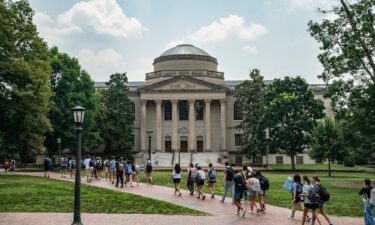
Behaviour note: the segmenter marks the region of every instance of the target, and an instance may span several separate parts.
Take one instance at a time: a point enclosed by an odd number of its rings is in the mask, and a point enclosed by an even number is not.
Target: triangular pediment
[[[223,86],[215,84],[205,81],[197,79],[192,77],[186,76],[179,76],[166,80],[141,88],[140,91],[179,91],[183,90],[200,91],[221,90],[226,90],[227,88]]]

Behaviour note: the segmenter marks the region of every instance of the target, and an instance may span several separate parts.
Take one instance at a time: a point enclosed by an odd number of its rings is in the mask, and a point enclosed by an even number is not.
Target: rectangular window
[[[253,161],[254,164],[258,164],[259,165],[263,163],[262,161],[262,157],[260,156],[256,156]]]
[[[204,116],[204,105],[203,101],[197,101],[195,105],[196,115],[196,120],[203,120]]]
[[[203,140],[197,140],[197,152],[203,152]]]
[[[236,156],[235,160],[236,158],[236,165],[242,165],[243,163],[243,161],[242,156]]]
[[[242,134],[235,134],[235,146],[242,146]]]
[[[189,118],[189,106],[187,101],[180,101],[179,106],[179,119],[182,120],[188,120]]]
[[[297,156],[296,159],[296,164],[304,164],[304,157],[302,156]]]
[[[283,156],[276,156],[276,164],[283,164]]]

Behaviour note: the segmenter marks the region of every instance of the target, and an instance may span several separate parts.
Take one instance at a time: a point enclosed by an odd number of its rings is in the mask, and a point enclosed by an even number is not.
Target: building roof
[[[162,54],[160,55],[163,56],[182,55],[195,55],[206,56],[210,56],[207,52],[201,49],[189,44],[183,44],[179,45],[176,45],[178,46],[169,49]]]

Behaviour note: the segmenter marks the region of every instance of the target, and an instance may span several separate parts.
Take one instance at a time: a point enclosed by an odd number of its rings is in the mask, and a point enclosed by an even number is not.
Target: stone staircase
[[[198,163],[202,166],[207,167],[209,163],[211,163],[215,166],[224,166],[221,164],[217,163],[217,159],[220,157],[220,153],[216,152],[198,153],[185,152],[181,152],[180,155],[180,163],[182,167],[187,167],[190,163],[191,162],[194,164]],[[175,165],[179,160],[179,155],[176,151],[173,158],[173,153],[158,152],[153,154],[152,155],[152,164],[156,166],[163,167],[170,167]],[[155,163],[158,162],[157,164]]]

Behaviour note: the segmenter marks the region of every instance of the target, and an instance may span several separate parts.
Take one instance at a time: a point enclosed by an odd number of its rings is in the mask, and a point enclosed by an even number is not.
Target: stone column
[[[177,146],[177,122],[178,118],[177,109],[178,100],[171,100],[172,106],[172,128],[171,141],[171,145],[172,151],[177,151],[178,147]]]
[[[147,107],[146,109],[147,104],[147,100],[141,100],[141,151],[147,152],[146,151],[146,143],[147,139],[146,134],[147,130],[146,121],[146,115]]]
[[[190,99],[189,101],[188,99],[189,105],[189,133],[188,146],[190,151],[192,151],[196,150],[196,141],[195,124],[196,120],[195,111],[195,101],[194,99]]]
[[[226,150],[226,101],[225,99],[221,99],[220,101],[221,105],[221,149],[219,150]]]
[[[156,106],[156,151],[160,152],[162,149],[162,112],[161,108],[162,100],[155,100]]]
[[[205,150],[211,151],[211,134],[210,111],[210,107],[211,99],[206,99],[204,100],[205,104]]]

